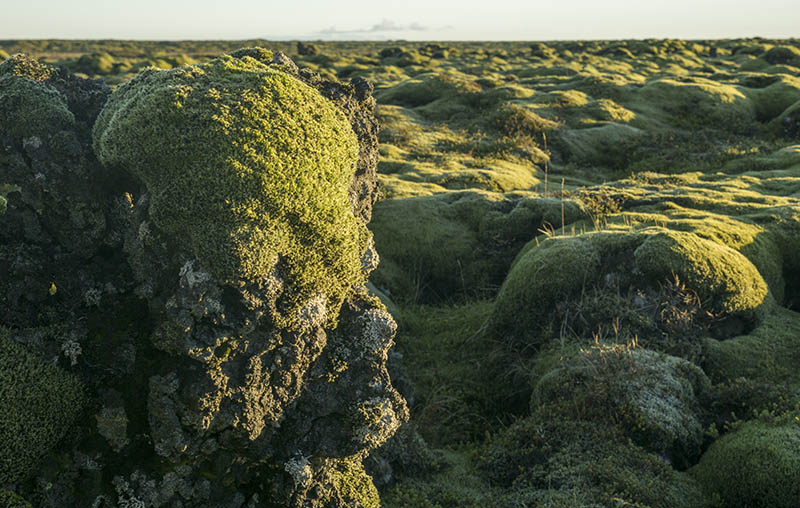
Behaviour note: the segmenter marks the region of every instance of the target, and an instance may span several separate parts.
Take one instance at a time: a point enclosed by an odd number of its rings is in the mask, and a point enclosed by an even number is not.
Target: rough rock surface
[[[119,158],[104,166],[95,158],[111,162],[101,138],[109,122],[97,123],[94,151],[90,137],[95,118],[119,113],[132,105],[113,98],[101,113],[110,91],[101,81],[86,81],[17,55],[0,65],[0,109],[7,118],[27,121],[0,123],[0,195],[8,206],[0,221],[0,325],[10,327],[9,336],[45,360],[55,359],[84,383],[90,403],[66,439],[49,451],[46,468],[9,487],[36,506],[230,506],[379,506],[377,492],[361,463],[370,451],[385,442],[409,415],[404,401],[391,385],[385,362],[397,326],[379,301],[369,295],[363,283],[379,260],[368,234],[358,236],[357,277],[327,282],[343,290],[338,300],[330,295],[302,293],[300,253],[282,252],[264,276],[215,272],[194,244],[158,226],[152,215],[161,180],[145,178]],[[362,232],[376,200],[377,129],[371,85],[359,78],[348,84],[330,82],[297,67],[284,55],[252,47],[222,58],[225,66],[243,68],[233,78],[248,79],[253,71],[275,76],[333,106],[354,132],[359,146],[351,161],[353,173],[342,189],[344,211]],[[288,210],[287,231],[298,236],[307,234],[302,210]],[[214,72],[200,65],[173,71],[196,77],[206,72],[213,88]],[[163,71],[148,71],[115,94],[124,94]],[[192,152],[186,137],[175,136],[170,140],[181,154]],[[24,100],[32,91],[44,99],[36,109]],[[231,99],[219,84],[220,101]],[[185,169],[163,166],[165,172]],[[272,92],[252,89],[252,95]],[[289,306],[297,311],[286,319]]]

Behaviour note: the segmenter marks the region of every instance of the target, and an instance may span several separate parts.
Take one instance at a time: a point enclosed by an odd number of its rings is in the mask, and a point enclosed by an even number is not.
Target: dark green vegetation
[[[84,400],[80,382],[72,375],[49,363],[44,358],[37,358],[13,341],[8,330],[0,326],[0,398],[3,402],[0,417],[0,484],[14,483],[28,476],[36,470],[39,461],[55,443],[64,436],[75,417],[81,412]],[[0,489],[0,499],[14,506],[24,506],[10,494]]]
[[[393,459],[394,477],[381,487],[381,503],[389,507],[535,506],[738,507],[800,505],[797,413],[800,391],[800,43],[751,39],[727,41],[649,41],[525,43],[318,43],[296,55],[295,45],[258,43],[291,54],[297,63],[343,81],[360,75],[374,82],[379,106],[382,198],[369,225],[383,262],[371,278],[400,322],[393,378],[410,401],[413,432],[402,433],[381,452]],[[148,64],[170,69],[252,43],[30,42],[0,42],[7,54],[22,50],[120,84]],[[359,486],[360,472],[340,488],[362,492],[365,507],[375,503],[373,491]],[[430,449],[420,453],[419,434]]]

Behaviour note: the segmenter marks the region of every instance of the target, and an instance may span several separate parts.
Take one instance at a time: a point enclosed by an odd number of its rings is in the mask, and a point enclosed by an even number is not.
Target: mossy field
[[[343,82],[359,76],[374,84],[380,128],[379,197],[368,227],[381,260],[368,285],[397,320],[398,332],[388,361],[393,384],[408,402],[412,418],[366,467],[379,492],[362,505],[392,508],[523,507],[753,508],[800,507],[800,40],[754,39],[707,41],[665,40],[520,42],[286,42],[0,41],[0,61],[19,51],[120,89],[133,79],[147,81],[147,68],[172,69],[200,63],[240,48],[257,46],[288,54],[298,65]],[[307,262],[317,271],[359,272],[358,248],[369,234],[334,216],[329,229],[339,235],[335,259],[316,259],[311,244]],[[331,173],[320,180],[338,182],[337,151],[356,152],[354,137],[342,117],[331,132],[315,132],[311,120],[287,113],[291,124],[324,140]],[[202,224],[203,211],[181,207],[192,227],[172,229],[215,255],[214,225]],[[169,152],[159,135],[142,131],[141,138],[124,142],[153,144],[154,155],[134,169],[144,180]],[[262,209],[299,207],[281,187],[274,196],[254,196]],[[336,196],[319,185],[313,194],[296,198],[324,212]],[[173,195],[165,196],[162,223],[177,223]],[[251,271],[258,274],[259,247],[243,245],[242,259],[254,259]],[[183,196],[190,192],[173,173],[168,188]],[[222,149],[210,145],[203,160],[226,160]],[[149,122],[148,104],[144,104],[131,121]],[[103,146],[108,159],[127,147]],[[0,212],[9,191],[0,179]],[[266,224],[263,238],[281,235]],[[334,298],[343,288],[325,289]]]

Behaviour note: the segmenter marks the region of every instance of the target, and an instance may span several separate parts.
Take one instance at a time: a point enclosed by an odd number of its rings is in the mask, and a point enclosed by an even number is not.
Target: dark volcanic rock
[[[38,506],[379,506],[376,492],[361,463],[368,453],[388,439],[408,416],[405,401],[393,388],[385,365],[397,325],[380,302],[367,294],[364,282],[379,260],[366,225],[376,198],[377,130],[371,84],[358,79],[349,84],[330,82],[297,67],[284,55],[252,47],[205,64],[166,71],[146,71],[111,95],[103,82],[83,80],[19,56],[0,64],[0,109],[3,113],[0,191],[8,205],[0,226],[1,325],[11,326],[11,337],[48,359],[54,355],[86,385],[90,400],[86,415],[63,443],[49,453],[60,458],[16,490]],[[235,106],[225,125],[258,126],[268,114],[275,130],[219,128],[219,103]],[[271,171],[292,161],[293,191],[281,190],[289,182]],[[170,94],[181,89],[182,110],[171,109]],[[253,157],[249,145],[281,159]],[[247,179],[242,169],[262,174],[258,183]],[[263,89],[282,97],[278,110]],[[283,137],[300,128],[303,142]],[[314,222],[319,212],[335,224]]]

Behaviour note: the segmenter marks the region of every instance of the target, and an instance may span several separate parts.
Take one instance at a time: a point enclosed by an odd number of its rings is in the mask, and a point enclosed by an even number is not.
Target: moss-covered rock
[[[338,309],[349,288],[363,282],[360,257],[368,245],[368,232],[349,211],[348,190],[358,154],[357,139],[343,114],[320,94],[294,77],[247,57],[240,59],[224,56],[204,64],[166,71],[146,70],[117,89],[102,112],[94,128],[95,148],[102,163],[129,171],[143,182],[151,195],[150,217],[160,230],[187,243],[204,268],[221,280],[256,279],[269,275],[276,267],[293,281],[293,298],[287,309],[316,294],[323,294],[332,309]]]
[[[656,280],[676,275],[690,287],[696,290],[705,308],[717,314],[738,316],[752,323],[763,315],[765,305],[769,303],[767,286],[763,278],[753,264],[742,254],[726,246],[702,239],[691,233],[664,231],[648,237],[634,253],[637,268]]]
[[[501,288],[496,300],[493,321],[498,335],[505,336],[512,341],[519,340],[532,341],[534,345],[541,340],[536,338],[542,328],[549,325],[545,318],[552,313],[557,302],[581,290],[588,283],[599,276],[600,256],[592,243],[581,237],[561,238],[554,237],[542,241],[540,246],[531,249],[517,259]]]
[[[35,137],[39,138],[39,143],[49,140],[48,134],[71,128],[74,124],[75,120],[74,116],[67,106],[66,98],[57,90],[49,86],[41,84],[26,77],[4,72],[0,68],[0,114],[4,119],[3,129],[9,132],[21,142]]]
[[[711,445],[692,472],[710,499],[720,501],[728,508],[784,508],[795,507],[800,504],[800,484],[797,480],[800,476],[800,424],[796,417],[791,416],[778,422],[750,421],[743,424]]]
[[[543,358],[550,368],[536,381],[531,402],[533,410],[549,411],[571,419],[593,421],[618,425],[623,432],[646,450],[668,458],[675,467],[685,468],[699,456],[703,439],[703,404],[710,400],[711,384],[701,369],[688,361],[639,348],[622,345],[597,345],[570,352],[558,349]],[[556,362],[547,361],[554,354],[560,359]]]
[[[577,236],[555,236],[529,243],[520,252],[498,294],[492,325],[498,338],[537,347],[554,335],[572,332],[588,335],[598,331],[593,320],[613,309],[597,307],[608,297],[615,297],[617,317],[631,311],[641,314],[643,326],[670,325],[666,314],[677,293],[695,293],[695,310],[706,309],[696,317],[714,317],[725,321],[719,332],[726,336],[751,329],[761,320],[774,301],[763,278],[755,267],[744,255],[722,244],[703,239],[691,233],[667,230],[659,227],[649,227],[636,232],[616,231],[583,233]],[[659,313],[651,313],[654,304]]]
[[[14,483],[25,479],[34,472],[38,462],[65,434],[82,408],[84,397],[82,385],[75,377],[31,354],[11,339],[9,330],[0,327],[0,409],[0,484]]]
[[[662,460],[638,447],[609,427],[600,424],[534,415],[516,423],[503,432],[491,438],[483,448],[479,467],[491,484],[502,491],[504,501],[492,506],[544,506],[569,507],[656,506],[666,508],[689,508],[702,506],[702,495],[696,483],[687,474],[677,472]]]

